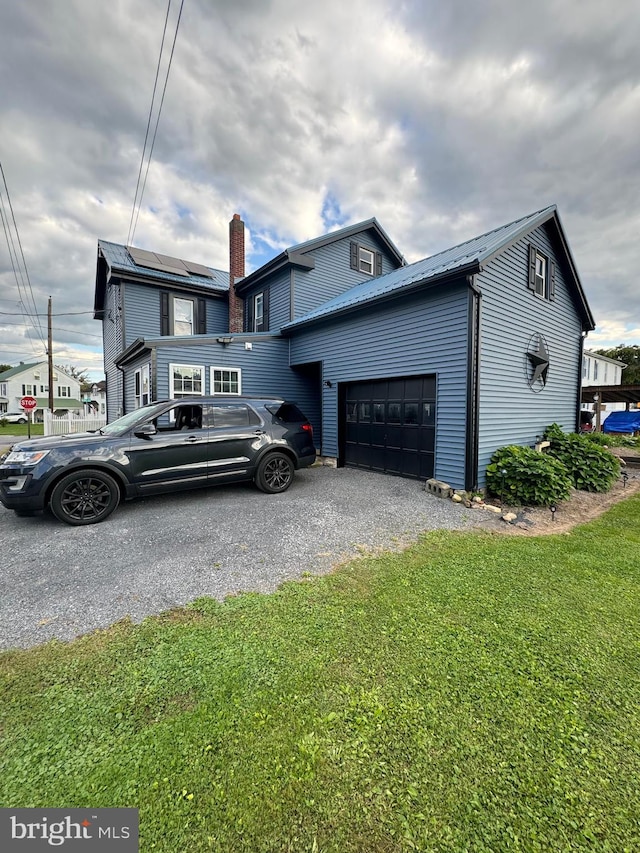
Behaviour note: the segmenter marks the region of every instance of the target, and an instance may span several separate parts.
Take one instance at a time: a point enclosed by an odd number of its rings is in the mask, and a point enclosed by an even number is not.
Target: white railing
[[[106,425],[106,418],[103,416],[76,416],[69,414],[59,416],[53,415],[50,411],[44,410],[44,435],[58,435],[82,432],[98,429]]]

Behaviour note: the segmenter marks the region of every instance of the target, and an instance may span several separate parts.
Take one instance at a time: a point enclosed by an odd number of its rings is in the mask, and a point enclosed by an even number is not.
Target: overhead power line
[[[41,344],[45,344],[44,335],[41,325],[36,319],[38,315],[35,300],[13,207],[2,163],[0,161],[0,173],[4,190],[3,196],[0,187],[0,214],[7,243],[11,263],[18,291],[20,302],[24,306],[23,316],[28,317],[39,337]],[[27,323],[27,336],[31,340],[29,327]],[[8,213],[5,204],[4,195],[6,196],[8,207]],[[19,249],[19,256],[16,247],[16,242]],[[15,242],[13,236],[15,232]]]
[[[144,165],[146,151],[157,89],[159,75],[164,49],[167,26],[172,0],[168,0],[167,12],[165,19],[154,84],[143,148],[131,215],[126,245],[131,245],[134,239],[152,157],[170,72],[184,4],[184,0],[181,1],[162,91],[146,165],[141,188],[140,181]]]
[[[53,313],[52,316],[61,316],[82,315],[93,314],[93,311],[77,311],[73,312],[65,312]],[[23,316],[22,312],[10,312],[0,311],[0,315],[9,316]],[[49,316],[47,312],[43,313],[39,313],[33,316],[42,317]]]

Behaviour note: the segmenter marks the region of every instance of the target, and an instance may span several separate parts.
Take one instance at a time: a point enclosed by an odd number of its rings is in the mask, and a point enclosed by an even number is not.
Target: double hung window
[[[241,395],[241,370],[237,369],[222,367],[217,367],[213,366],[211,370],[210,385],[211,383],[211,393],[215,395]]]

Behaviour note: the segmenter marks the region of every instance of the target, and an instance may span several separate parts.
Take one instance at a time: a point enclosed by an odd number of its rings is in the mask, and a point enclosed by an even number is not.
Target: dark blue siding
[[[316,381],[289,367],[289,340],[281,338],[251,338],[244,336],[225,346],[212,341],[202,345],[164,346],[158,343],[156,361],[157,399],[164,399],[170,395],[169,364],[201,366],[205,368],[205,394],[211,394],[210,367],[227,367],[241,370],[242,395],[283,396],[299,405],[313,425],[315,441],[319,442],[321,430],[319,389]],[[245,341],[251,341],[252,350],[245,349]]]
[[[337,383],[422,374],[437,374],[436,476],[457,487],[464,488],[465,470],[467,344],[468,328],[468,287],[461,283],[441,291],[428,291],[375,308],[370,308],[296,333],[291,342],[291,364],[302,364],[320,359],[323,363],[322,379],[331,381],[332,388],[323,387],[323,455],[338,456],[338,392]]]
[[[275,274],[266,281],[262,282],[243,295],[245,316],[248,310],[248,303],[256,294],[268,289],[269,295],[269,327],[267,331],[277,332],[281,326],[290,321],[291,290],[290,285],[291,273],[289,269]]]
[[[366,231],[322,247],[309,253],[315,260],[315,269],[309,270],[295,269],[294,302],[294,318],[300,317],[355,285],[371,279],[369,275],[350,268],[350,242],[357,242],[366,247],[382,253],[382,275],[397,269],[397,263],[386,254],[384,245],[376,239],[371,232]]]
[[[161,335],[160,318],[160,289],[135,283],[128,282],[123,286],[124,294],[124,310],[126,329],[126,337],[125,348],[138,338],[155,338]],[[205,297],[207,314],[207,334],[225,334],[228,330],[228,300],[226,294],[222,298],[214,297]],[[186,298],[196,298],[190,295]]]
[[[479,463],[480,484],[484,482],[485,469],[495,449],[506,444],[532,445],[550,423],[557,422],[566,430],[575,430],[581,326],[554,249],[548,237],[546,228],[542,227],[507,250],[476,277],[483,294],[481,302],[481,337]],[[527,287],[529,242],[557,263],[555,301],[550,301],[537,296]],[[550,363],[547,385],[536,394],[527,383],[529,364],[526,354],[533,334],[543,334],[549,347]]]

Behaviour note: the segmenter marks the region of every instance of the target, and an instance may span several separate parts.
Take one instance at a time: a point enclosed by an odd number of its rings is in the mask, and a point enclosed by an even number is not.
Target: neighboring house
[[[82,393],[85,414],[96,416],[106,416],[107,407],[106,400],[106,380],[102,380],[94,383]]]
[[[582,383],[583,387],[610,385],[620,385],[622,381],[622,372],[627,365],[622,362],[589,350],[584,351],[582,366]]]
[[[33,415],[34,420],[43,421],[43,411],[49,408],[48,361],[41,362],[28,364],[22,363],[0,374],[0,411],[21,411],[20,401],[23,396],[35,396],[38,403]],[[53,373],[54,414],[64,414],[70,412],[78,415],[82,410],[82,404],[80,400],[80,382],[56,366]]]
[[[585,350],[583,358],[582,408],[597,413],[593,423],[597,430],[612,411],[624,411],[640,407],[640,385],[622,385],[622,371],[627,367],[625,363],[594,352]]]
[[[244,226],[236,214],[230,224],[230,274],[99,240],[94,315],[103,325],[109,420],[152,399],[199,394],[282,394],[296,401],[309,416],[321,454],[346,465],[417,478],[437,477],[460,489],[483,485],[486,466],[495,448],[511,443],[531,446],[550,422],[576,430],[579,416],[583,337],[595,327],[555,205],[549,207],[409,266],[374,218],[287,249],[255,272],[244,277]]]

